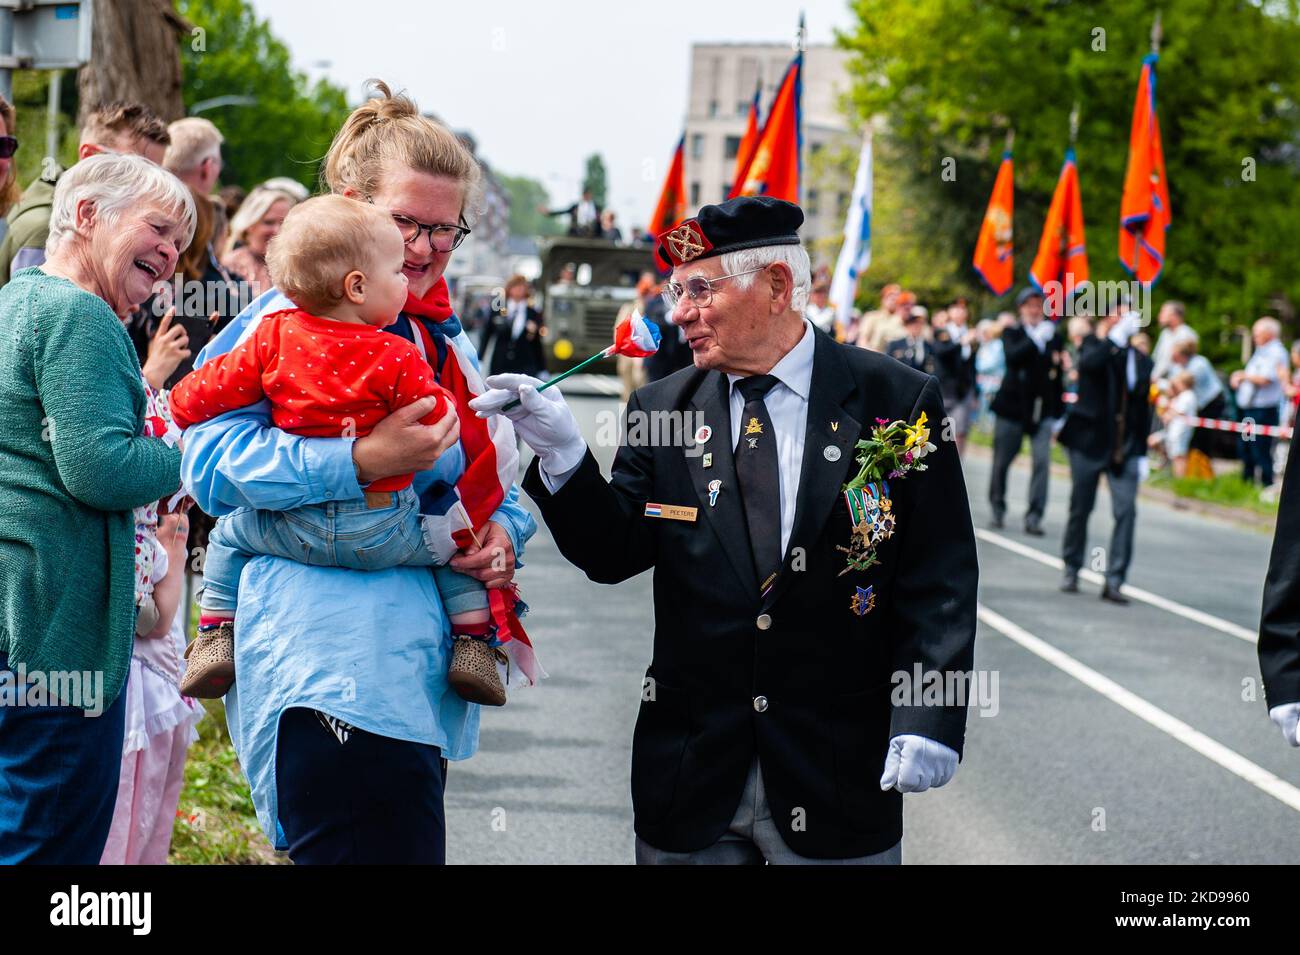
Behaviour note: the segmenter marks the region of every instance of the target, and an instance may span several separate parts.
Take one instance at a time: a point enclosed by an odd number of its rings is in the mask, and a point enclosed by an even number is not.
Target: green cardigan
[[[145,398],[138,359],[122,323],[102,299],[32,267],[19,271],[0,291],[0,651],[7,652],[11,669],[103,672],[103,707],[117,699],[128,673],[134,635],[134,507],[162,498],[178,489],[180,453],[157,439],[143,437]]]

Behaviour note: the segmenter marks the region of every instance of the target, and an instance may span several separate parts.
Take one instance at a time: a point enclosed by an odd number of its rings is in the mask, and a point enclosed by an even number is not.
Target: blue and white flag
[[[840,328],[847,328],[860,276],[865,272],[871,262],[871,232],[873,180],[871,132],[869,128],[864,137],[852,198],[846,219],[843,244],[836,265],[831,283],[830,300],[836,311],[836,320]]]

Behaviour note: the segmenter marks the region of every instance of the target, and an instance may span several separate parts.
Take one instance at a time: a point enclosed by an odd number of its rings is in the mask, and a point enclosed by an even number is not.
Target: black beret
[[[1031,298],[1036,297],[1040,299],[1045,299],[1041,290],[1030,286],[1026,286],[1017,294],[1016,301],[1017,306],[1022,305]]]
[[[657,237],[656,256],[663,268],[669,270],[684,263],[745,249],[784,244],[799,244],[798,229],[804,221],[803,212],[797,204],[766,196],[731,198],[719,204],[703,206],[695,217],[685,220]]]

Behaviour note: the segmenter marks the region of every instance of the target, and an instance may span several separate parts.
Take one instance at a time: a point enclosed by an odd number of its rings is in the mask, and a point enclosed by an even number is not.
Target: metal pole
[[[48,93],[46,125],[46,143],[45,156],[57,162],[59,147],[59,131],[58,127],[59,107],[61,96],[61,82],[63,74],[63,70],[53,70],[50,75]]]
[[[6,64],[11,60],[13,51],[13,22],[14,14],[12,8],[0,6],[0,60],[4,60]],[[7,101],[12,102],[12,69],[6,65],[0,68],[0,93]]]

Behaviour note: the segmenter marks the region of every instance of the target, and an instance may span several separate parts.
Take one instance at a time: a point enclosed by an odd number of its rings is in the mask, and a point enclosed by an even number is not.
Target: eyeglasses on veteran
[[[685,283],[668,282],[661,293],[667,307],[671,310],[675,308],[683,296],[687,296],[696,308],[706,308],[711,304],[714,292],[714,284],[733,278],[766,270],[767,265],[759,268],[707,278],[700,276],[693,276],[687,279]]]

